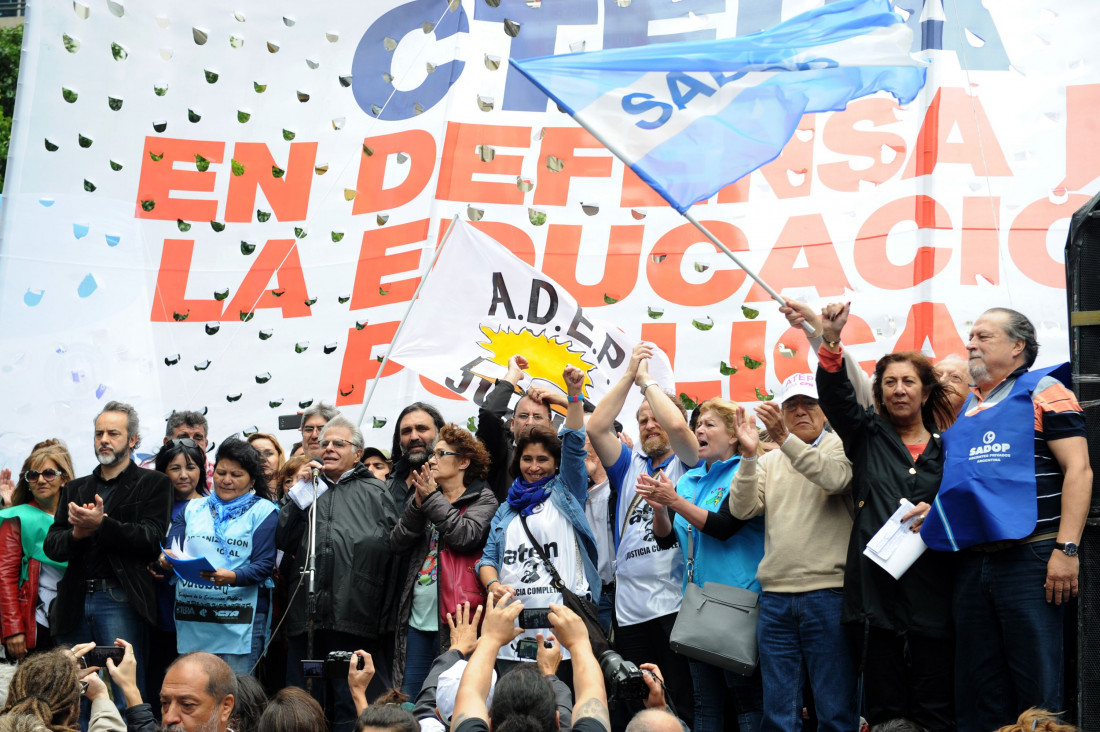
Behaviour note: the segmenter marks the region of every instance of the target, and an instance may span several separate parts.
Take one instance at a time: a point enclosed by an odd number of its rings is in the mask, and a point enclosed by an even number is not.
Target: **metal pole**
[[[459,217],[457,213],[452,219],[440,243],[437,247],[431,263],[427,271],[422,278],[402,318],[372,382],[365,398],[357,422],[358,426],[362,424],[366,415],[366,411],[380,379],[405,326],[409,315],[428,277],[434,269],[436,263],[444,246],[448,240]]]

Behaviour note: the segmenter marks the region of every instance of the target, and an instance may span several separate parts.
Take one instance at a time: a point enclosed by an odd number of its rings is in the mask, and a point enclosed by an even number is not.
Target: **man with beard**
[[[653,355],[653,345],[641,341],[634,347],[628,367],[619,382],[604,396],[589,420],[587,433],[607,473],[613,493],[610,501],[612,529],[615,541],[615,645],[620,655],[636,664],[655,663],[667,672],[666,680],[677,710],[690,717],[692,708],[691,675],[685,658],[670,651],[668,640],[682,600],[684,562],[679,547],[661,550],[653,535],[653,510],[636,491],[637,476],[662,471],[675,484],[684,473],[698,464],[699,443],[689,427],[683,407],[661,389],[648,373],[647,362]],[[637,414],[641,452],[631,450],[616,438],[612,426],[632,386],[639,386],[644,400]]]
[[[970,376],[976,386],[954,425],[943,436],[945,455],[943,477],[935,505],[926,517],[920,534],[931,549],[958,551],[952,604],[956,638],[955,670],[957,726],[960,732],[991,729],[1031,707],[1059,710],[1063,707],[1063,625],[1066,605],[1078,592],[1079,562],[1077,551],[1091,499],[1092,481],[1083,410],[1072,392],[1061,381],[1069,377],[1064,365],[1034,369],[1039,347],[1033,325],[1021,312],[993,307],[974,322],[967,345]]]
[[[431,453],[431,448],[441,428],[445,423],[439,411],[432,405],[422,402],[414,402],[403,409],[398,417],[394,432],[391,453],[393,468],[389,475],[387,483],[402,511],[407,500],[412,494],[412,473],[426,464]]]
[[[288,587],[299,588],[286,610],[285,621],[288,637],[287,684],[305,688],[302,659],[323,659],[332,651],[366,650],[375,661],[376,672],[369,689],[372,699],[390,686],[396,596],[400,584],[398,566],[389,546],[389,535],[400,515],[394,497],[360,460],[363,449],[363,435],[356,425],[346,418],[338,415],[325,426],[319,441],[323,466],[315,504],[312,485],[300,483],[289,491],[280,512],[275,545],[293,558],[284,563]],[[351,730],[357,713],[347,685],[340,683],[331,685],[336,730]],[[310,548],[310,510],[316,510],[316,610],[309,613],[308,578],[305,574]],[[314,680],[313,694],[324,706],[325,681]],[[309,622],[314,632],[313,656],[307,656]]]
[[[498,499],[504,501],[513,478],[508,473],[515,442],[523,431],[535,425],[551,426],[552,416],[549,403],[544,397],[545,392],[534,388],[523,394],[516,404],[511,417],[506,419],[509,403],[529,363],[523,356],[518,354],[509,358],[507,374],[498,380],[480,408],[475,436],[484,443],[490,454],[492,462],[487,480]],[[564,405],[564,394],[560,398]]]
[[[130,459],[140,440],[138,416],[133,406],[111,400],[95,420],[94,446],[99,464],[91,475],[70,481],[62,488],[55,517],[44,543],[46,556],[69,564],[58,586],[56,600],[51,607],[50,630],[60,643],[69,646],[90,641],[109,646],[119,637],[131,639],[137,664],[137,679],[143,679],[150,625],[157,623],[157,600],[153,577],[145,567],[159,555],[161,542],[168,529],[174,494],[170,478],[159,472],[143,469]],[[116,686],[115,703],[122,709],[122,695]]]

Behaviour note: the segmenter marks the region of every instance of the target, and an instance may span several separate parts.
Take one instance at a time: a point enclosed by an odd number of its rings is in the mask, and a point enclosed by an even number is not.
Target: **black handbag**
[[[551,576],[551,585],[563,595],[563,604],[578,615],[584,623],[587,629],[594,656],[599,659],[605,651],[610,650],[610,644],[599,621],[597,605],[589,599],[578,596],[565,585],[553,564],[549,559],[541,546],[535,539],[529,528],[525,518],[521,513],[520,518],[523,528],[535,551],[539,556]]]

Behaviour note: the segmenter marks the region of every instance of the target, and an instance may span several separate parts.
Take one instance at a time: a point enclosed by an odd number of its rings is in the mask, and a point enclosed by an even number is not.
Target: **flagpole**
[[[380,379],[388,362],[391,354],[398,341],[413,307],[426,281],[433,270],[443,248],[450,236],[460,217],[456,214],[452,219],[442,239],[437,247],[428,270],[421,279],[392,339],[389,347],[381,362],[365,398],[356,424],[361,426],[365,418],[367,409]]]

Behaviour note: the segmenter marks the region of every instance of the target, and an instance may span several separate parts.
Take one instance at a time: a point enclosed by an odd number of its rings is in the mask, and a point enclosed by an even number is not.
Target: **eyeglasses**
[[[515,418],[522,422],[532,421],[537,422],[541,422],[547,419],[546,415],[541,413],[523,413],[515,414]]]
[[[325,425],[320,425],[318,426],[302,426],[301,430],[303,434],[310,434],[321,431]]]
[[[320,445],[322,449],[326,449],[331,446],[337,449],[341,449],[354,444],[345,440],[333,439],[320,441]]]
[[[169,441],[169,445],[176,447],[185,447],[202,449],[198,442],[189,438],[177,438]]]
[[[782,403],[782,410],[788,412],[796,411],[800,407],[809,410],[816,409],[819,405],[818,400],[800,397],[793,397]]]
[[[431,453],[431,457],[438,461],[443,459],[446,456],[455,456],[456,458],[461,457],[461,454],[457,452],[442,450],[436,450]]]
[[[33,470],[29,470],[24,473],[24,478],[28,483],[32,483],[38,480],[40,476],[46,478],[47,481],[52,481],[63,475],[62,471],[50,468],[42,471]]]

